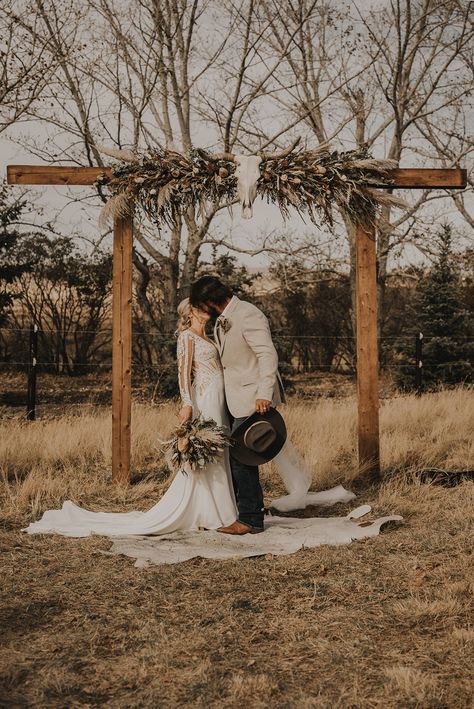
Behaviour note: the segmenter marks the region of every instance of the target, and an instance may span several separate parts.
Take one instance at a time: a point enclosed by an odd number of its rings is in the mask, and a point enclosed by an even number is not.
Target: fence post
[[[415,383],[418,395],[421,395],[422,392],[423,374],[422,349],[423,333],[419,332],[416,339],[416,350],[415,352],[416,362]]]
[[[29,350],[28,375],[27,404],[27,420],[35,420],[36,416],[36,387],[37,365],[38,335],[38,327],[36,323],[30,327]]]

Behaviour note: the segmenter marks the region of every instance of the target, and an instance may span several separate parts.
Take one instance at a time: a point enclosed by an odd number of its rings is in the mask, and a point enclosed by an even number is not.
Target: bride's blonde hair
[[[185,297],[179,304],[177,310],[179,316],[177,325],[176,334],[177,335],[187,329],[191,326],[192,313],[190,299]]]

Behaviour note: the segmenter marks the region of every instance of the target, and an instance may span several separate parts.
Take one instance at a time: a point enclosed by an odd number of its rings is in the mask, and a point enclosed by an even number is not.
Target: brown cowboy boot
[[[236,520],[235,522],[230,525],[226,527],[221,527],[216,530],[219,532],[234,535],[243,535],[248,533],[255,534],[263,532],[265,528],[255,527]]]

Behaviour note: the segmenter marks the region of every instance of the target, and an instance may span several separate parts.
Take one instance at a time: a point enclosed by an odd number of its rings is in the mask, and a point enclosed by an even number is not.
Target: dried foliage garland
[[[289,216],[290,207],[294,208],[304,217],[305,213],[315,225],[321,220],[332,227],[334,206],[340,208],[356,224],[373,219],[378,205],[406,206],[403,200],[375,187],[392,185],[389,174],[398,164],[392,160],[375,160],[365,149],[342,152],[325,147],[312,150],[293,150],[284,157],[265,156],[260,165],[260,177],[257,182],[257,193],[269,202],[277,204],[284,218]],[[204,212],[208,203],[220,204],[224,202],[230,203],[236,198],[237,186],[234,161],[194,148],[187,156],[171,150],[154,149],[141,156],[125,151],[100,148],[103,152],[121,161],[111,166],[112,178],[101,174],[96,183],[108,186],[112,193],[101,214],[102,224],[112,217],[130,215],[138,204],[155,223],[173,225],[177,216],[191,206]]]

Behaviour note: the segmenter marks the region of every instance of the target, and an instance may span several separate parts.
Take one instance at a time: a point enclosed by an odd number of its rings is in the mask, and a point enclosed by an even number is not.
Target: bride
[[[67,499],[60,510],[47,510],[40,519],[22,530],[30,534],[43,533],[55,533],[72,537],[82,537],[94,534],[107,536],[158,535],[203,528],[212,530],[229,525],[237,518],[238,512],[233,488],[228,448],[219,459],[208,465],[204,471],[180,470],[159,502],[147,511],[119,512],[94,512],[81,507]],[[217,424],[228,428],[229,423],[225,399],[223,371],[217,348],[205,333],[205,327],[211,316],[203,310],[192,306],[187,298],[178,306],[177,348],[178,380],[182,406],[178,415],[181,423],[200,416],[205,419],[213,419]],[[355,496],[341,486],[318,493],[308,493],[312,475],[292,445],[288,441],[274,460],[289,493],[271,504],[281,510],[297,509],[310,504],[330,505],[338,501],[347,501]]]
[[[82,537],[93,533],[108,536],[143,535],[155,535],[202,528],[213,529],[231,524],[236,518],[237,512],[230,469],[228,451],[226,448],[219,460],[207,466],[205,471],[180,470],[159,502],[146,512],[135,511],[126,513],[105,512],[94,512],[80,507],[71,501],[65,501],[61,510],[47,510],[39,521],[32,523],[23,530],[30,534],[39,533],[56,533],[67,536]],[[191,306],[186,298],[179,306],[177,353],[179,387],[183,406],[178,415],[181,422],[201,416],[205,419],[213,419],[220,426],[228,426],[225,401],[223,374],[217,349],[205,333],[205,326],[211,316],[205,312]]]

